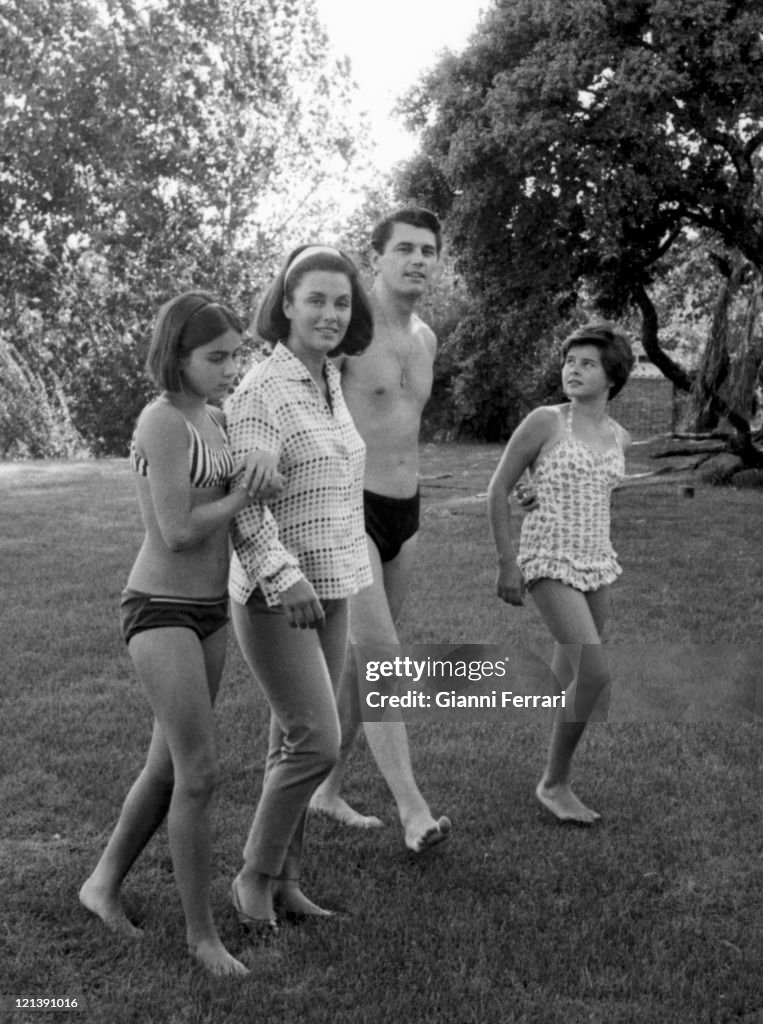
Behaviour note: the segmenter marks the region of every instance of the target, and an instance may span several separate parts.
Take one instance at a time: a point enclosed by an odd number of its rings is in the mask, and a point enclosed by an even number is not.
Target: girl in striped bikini
[[[79,892],[81,903],[118,933],[139,939],[143,932],[129,921],[120,901],[120,886],[130,867],[167,815],[174,872],[185,914],[188,950],[204,967],[216,974],[247,974],[247,969],[224,948],[213,920],[210,903],[210,809],[218,772],[211,710],[221,678],[226,645],[228,550],[228,531],[230,520],[252,500],[278,494],[281,486],[273,457],[256,451],[236,466],[227,440],[223,412],[207,403],[221,400],[236,381],[243,326],[234,313],[205,292],[189,292],[174,298],[160,309],[147,361],[147,371],[162,393],[144,409],[138,420],[130,452],[146,534],[122,596],[122,633],[155,715],[146,763],[125,800],[118,823],[96,867]],[[229,490],[228,481],[237,472],[242,472],[238,487]]]
[[[609,586],[621,572],[609,536],[611,490],[624,475],[624,455],[630,442],[627,431],[607,416],[607,403],[625,384],[635,361],[627,338],[607,323],[591,323],[575,331],[563,344],[562,382],[569,404],[536,408],[515,430],[489,487],[488,502],[491,526],[498,554],[497,595],[508,604],[522,605],[525,588],[533,599],[555,641],[552,671],[567,699],[554,724],[545,771],[535,791],[539,801],[556,819],[590,825],[601,816],[582,802],[570,787],[572,757],[598,700],[610,682],[600,638],[607,614]],[[539,505],[523,521],[518,558],[513,555],[508,496],[527,469],[531,474]]]

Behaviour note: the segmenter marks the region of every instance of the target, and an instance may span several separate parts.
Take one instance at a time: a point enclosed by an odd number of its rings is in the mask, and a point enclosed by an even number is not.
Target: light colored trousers
[[[324,601],[325,625],[319,629],[291,628],[280,608],[269,608],[257,590],[245,606],[231,600],[231,615],[235,633],[245,660],[264,693],[271,710],[270,736],[261,796],[244,849],[244,861],[253,871],[281,879],[299,878],[307,808],[313,793],[330,772],[339,755],[341,733],[334,692],[342,672],[347,648],[348,614],[347,600]]]

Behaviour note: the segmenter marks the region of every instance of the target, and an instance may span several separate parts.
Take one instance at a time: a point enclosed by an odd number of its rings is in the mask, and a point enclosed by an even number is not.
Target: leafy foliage
[[[763,8],[752,0],[615,0],[495,0],[462,55],[447,55],[402,104],[411,126],[422,131],[422,154],[407,170],[410,189],[445,215],[463,275],[482,312],[473,343],[492,360],[497,338],[504,337],[498,372],[491,373],[486,395],[481,379],[463,385],[493,412],[513,417],[502,396],[514,385],[517,367],[533,359],[533,349],[587,292],[595,308],[617,317],[636,306],[642,313],[642,341],[652,360],[681,387],[689,388],[690,379],[659,344],[657,316],[650,293],[661,276],[670,247],[700,233],[719,248],[738,253],[755,267],[763,266],[763,208],[757,188],[763,128]],[[513,328],[509,337],[501,328],[510,310]]]
[[[327,40],[317,21],[313,0],[176,0],[139,4],[127,0],[13,0],[0,19],[1,82],[6,99],[0,113],[0,268],[7,286],[0,304],[0,321],[29,372],[48,378],[55,371],[70,399],[74,419],[95,451],[120,451],[147,390],[140,373],[151,320],[159,302],[183,287],[204,286],[249,311],[256,291],[290,241],[309,237],[317,215],[329,221],[337,194],[363,144],[363,126],[347,121],[352,88],[348,67],[326,57]],[[41,332],[27,336],[19,313],[32,307],[42,319]]]
[[[51,388],[37,375],[30,372],[13,347],[0,332],[0,459],[18,459],[32,457],[71,457],[83,454],[86,447],[73,424],[67,402],[59,383],[53,379]]]

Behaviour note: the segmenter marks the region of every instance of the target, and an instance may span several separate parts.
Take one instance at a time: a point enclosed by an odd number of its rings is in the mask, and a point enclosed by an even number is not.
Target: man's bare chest
[[[343,368],[343,389],[362,395],[371,402],[381,401],[407,404],[411,403],[423,406],[431,392],[433,380],[433,370],[431,354],[421,339],[414,339],[409,345],[373,344],[360,356],[348,358]]]

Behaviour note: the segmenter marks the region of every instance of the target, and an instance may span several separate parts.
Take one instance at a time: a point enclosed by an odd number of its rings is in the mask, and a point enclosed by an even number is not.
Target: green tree
[[[720,249],[738,253],[754,267],[763,267],[763,210],[758,191],[763,115],[763,6],[756,0],[502,0],[490,7],[462,55],[447,55],[403,102],[410,124],[422,132],[422,155],[410,169],[410,188],[445,214],[462,273],[482,312],[472,343],[487,353],[490,365],[490,405],[510,427],[518,372],[537,361],[539,342],[575,305],[586,288],[600,311],[618,317],[635,306],[641,313],[642,341],[649,356],[678,386],[688,390],[692,380],[660,343],[659,320],[651,294],[672,247],[700,231]]]
[[[147,389],[140,372],[151,320],[159,302],[180,288],[204,285],[248,312],[254,295],[290,241],[310,236],[318,219],[328,217],[362,147],[364,128],[351,119],[349,67],[327,56],[327,39],[317,20],[313,0],[46,0],[11,0],[0,18],[1,79],[6,101],[0,113],[0,268],[7,286],[0,303],[0,322],[33,374],[59,376],[76,423],[96,450],[120,451]],[[22,328],[29,309],[42,316],[43,330],[31,337]]]

